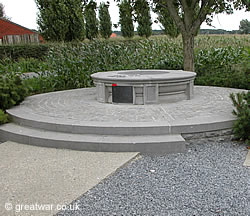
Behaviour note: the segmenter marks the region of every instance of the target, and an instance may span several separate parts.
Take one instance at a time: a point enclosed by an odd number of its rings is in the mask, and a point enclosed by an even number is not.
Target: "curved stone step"
[[[214,118],[203,116],[205,117],[190,120],[186,119],[180,119],[170,122],[167,121],[163,122],[109,122],[83,121],[74,121],[67,119],[58,119],[46,117],[41,118],[41,116],[36,115],[27,113],[22,107],[18,107],[18,109],[14,108],[7,111],[13,122],[17,124],[22,126],[58,132],[61,132],[77,134],[88,134],[111,135],[135,135],[133,136],[142,135],[156,135],[179,134],[186,134],[220,130],[228,129],[232,128],[235,117],[229,116],[224,116],[224,115]]]
[[[22,126],[40,129],[45,130],[70,133],[77,134],[92,134],[107,135],[105,134],[112,135],[163,135],[171,133],[170,128],[171,128],[168,122],[150,122],[150,125],[146,122],[113,122],[115,123],[109,122],[90,122],[86,121],[82,122],[74,122],[70,120],[64,119],[55,119],[46,117],[42,118],[33,114],[26,113],[25,110],[19,110],[14,108],[7,111],[13,122],[17,124]]]
[[[7,140],[33,145],[41,146],[45,147],[62,148],[77,150],[96,151],[121,152],[132,152],[155,153],[170,153],[185,152],[185,142],[184,138],[180,135],[169,135],[127,136],[107,135],[85,134],[77,134],[58,132],[44,130],[21,126],[13,123],[11,123],[0,126],[0,137],[1,141],[7,141]]]

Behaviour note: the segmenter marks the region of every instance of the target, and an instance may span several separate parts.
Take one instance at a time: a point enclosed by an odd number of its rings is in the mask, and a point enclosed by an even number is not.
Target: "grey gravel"
[[[127,215],[178,215],[194,215],[223,216],[230,215],[234,216],[239,215],[246,216],[250,215],[250,169],[242,165],[244,161],[247,153],[246,145],[231,141],[230,139],[220,137],[216,138],[201,139],[190,141],[187,154],[157,155],[142,155],[122,168],[73,202],[71,204],[77,204],[81,210],[59,212],[57,216],[82,215],[87,216],[91,215],[95,216]]]

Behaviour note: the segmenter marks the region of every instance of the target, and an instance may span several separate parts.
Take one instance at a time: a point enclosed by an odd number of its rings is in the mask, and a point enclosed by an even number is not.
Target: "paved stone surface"
[[[47,121],[64,122],[75,124],[80,124],[84,122],[90,122],[100,124],[104,123],[113,125],[117,123],[132,123],[163,123],[170,124],[174,122],[184,123],[193,121],[196,122],[206,118],[215,119],[215,120],[219,118],[234,119],[232,112],[233,107],[228,94],[238,92],[243,90],[236,89],[213,87],[207,87],[195,86],[195,90],[194,99],[182,101],[174,103],[165,104],[143,105],[121,105],[105,104],[97,102],[95,88],[81,89],[37,95],[29,97],[19,106],[10,111],[28,118],[39,118]]]
[[[0,216],[16,215],[20,216],[25,215],[47,215],[51,215],[57,212],[57,204],[59,208],[75,199],[84,193],[137,155],[137,153],[103,153],[83,152],[46,148],[24,145],[11,142],[5,142],[0,145]],[[27,205],[32,209],[45,208],[45,211],[28,211],[20,210],[21,205]],[[5,206],[6,202],[8,208],[15,208],[6,212]],[[78,207],[74,206],[75,210]]]
[[[22,143],[29,143],[34,145],[49,146],[60,148],[71,148],[74,143],[69,141],[70,137],[79,138],[84,142],[78,142],[79,145],[73,148],[79,150],[104,151],[124,151],[132,151],[149,152],[143,150],[145,143],[140,142],[134,143],[131,137],[131,142],[120,145],[113,136],[142,136],[148,135],[154,137],[160,135],[184,135],[203,132],[213,132],[232,128],[232,125],[235,118],[232,114],[233,107],[229,95],[244,90],[224,88],[195,86],[194,99],[181,101],[174,103],[167,103],[150,105],[114,104],[105,104],[96,102],[96,88],[80,89],[36,95],[28,98],[19,106],[13,108],[7,111],[13,118],[13,123],[22,125],[21,126],[10,124],[6,125],[0,127],[0,140],[10,140]],[[108,145],[115,143],[115,148],[105,149],[102,140],[106,135],[113,141],[106,144]],[[99,140],[96,146],[92,145],[93,139],[87,140],[82,134],[90,135],[94,136],[99,134]],[[162,148],[173,144],[169,138],[167,143],[162,140]],[[150,149],[154,148],[154,143],[150,141],[152,146],[148,145]],[[59,137],[55,134],[56,132],[63,132]],[[137,143],[141,144],[139,148],[135,147]],[[46,140],[48,132],[50,134],[49,139]],[[59,139],[62,137],[68,137],[65,139]],[[159,147],[158,151],[164,150]],[[22,134],[24,130],[26,133]]]

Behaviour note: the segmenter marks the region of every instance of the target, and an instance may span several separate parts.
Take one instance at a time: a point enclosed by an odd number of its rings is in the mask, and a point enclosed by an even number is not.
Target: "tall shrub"
[[[86,37],[90,40],[92,40],[98,36],[98,21],[96,17],[96,9],[97,3],[92,0],[86,5],[85,9],[85,13],[86,29]]]
[[[236,137],[236,138],[244,140],[246,140],[249,144],[250,140],[250,91],[246,92],[243,92],[235,94],[231,94],[230,97],[232,100],[234,107],[235,105],[235,110],[233,110],[233,113],[236,117],[237,115],[237,120],[235,122],[233,127],[233,131]]]
[[[109,38],[112,33],[112,24],[111,19],[108,8],[109,8],[109,4],[101,3],[99,9],[99,15],[100,29],[100,33],[102,37],[106,39]]]
[[[132,38],[134,35],[134,28],[133,24],[132,13],[133,9],[128,0],[122,0],[122,1],[119,6],[119,20],[121,27],[121,32],[123,37]]]
[[[37,22],[39,26],[39,29],[43,36],[46,40],[55,41],[65,41],[80,40],[84,39],[85,33],[83,11],[83,7],[82,0],[59,0],[55,1],[43,0],[35,0],[39,11],[38,18]]]
[[[150,12],[150,9],[149,4],[147,0],[136,0],[135,3],[134,7],[136,14],[136,19],[138,23],[138,29],[137,27],[138,35],[143,37],[143,36],[147,38],[152,35],[152,27],[151,29],[152,24]]]

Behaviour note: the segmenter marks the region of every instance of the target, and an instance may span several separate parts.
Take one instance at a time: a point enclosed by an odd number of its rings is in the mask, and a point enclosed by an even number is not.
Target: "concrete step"
[[[42,119],[38,117],[31,115],[20,113],[15,110],[16,109],[8,110],[8,113],[14,123],[24,126],[52,131],[63,132],[77,134],[87,134],[91,133],[96,134],[103,135],[107,134],[112,135],[163,135],[171,133],[171,126],[166,122],[150,122],[150,124],[143,122],[86,122],[78,122],[72,123],[72,121],[68,121],[64,119],[48,119],[46,118]]]
[[[117,135],[109,135],[87,134],[75,134],[62,132],[58,132],[45,130],[18,125],[14,123],[8,123],[0,126],[0,141],[6,141],[8,140],[21,143],[45,147],[62,148],[76,150],[94,151],[117,152],[131,152],[154,153],[176,153],[185,152],[185,142],[184,138],[180,135],[141,135],[137,136],[131,135],[127,136]]]

